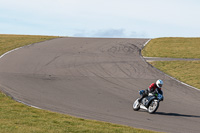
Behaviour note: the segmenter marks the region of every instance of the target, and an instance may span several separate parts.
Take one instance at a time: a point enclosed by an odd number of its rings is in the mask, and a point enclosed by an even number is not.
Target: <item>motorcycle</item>
[[[142,102],[137,101],[141,98],[138,98],[133,104],[133,109],[134,111],[138,111],[139,109],[143,109],[149,111],[147,112],[151,114],[155,113],[159,106],[159,102],[162,101],[163,101],[164,98],[163,95],[159,94],[160,93],[156,93],[152,94],[154,93],[149,93],[147,97],[145,97],[140,101]],[[141,90],[140,92],[139,90],[141,96],[142,93]]]

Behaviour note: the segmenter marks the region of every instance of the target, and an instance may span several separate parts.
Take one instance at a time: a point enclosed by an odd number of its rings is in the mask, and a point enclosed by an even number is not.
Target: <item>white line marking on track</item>
[[[160,72],[174,80],[182,84],[197,90],[200,91],[200,89],[194,87],[182,82],[178,80],[173,77],[170,76],[159,70]],[[41,109],[42,109],[42,108],[29,104],[25,103],[25,102],[18,100],[13,97],[14,100],[18,102],[26,105],[34,108]],[[20,49],[24,47],[23,45],[22,47],[16,48],[5,53],[0,56],[0,59],[4,57],[6,55],[10,53]],[[150,39],[144,44],[142,49],[149,43],[151,39]],[[150,64],[148,62],[147,63],[143,56],[140,54],[141,58],[144,60],[145,60],[146,63]],[[158,70],[157,67],[156,69]]]
[[[184,85],[194,89],[200,91],[200,89],[197,88],[187,84],[183,82],[176,79],[177,78],[172,77],[161,71],[153,66],[153,67],[159,71],[160,72],[174,80]],[[144,47],[140,50],[142,50],[150,41],[151,40],[153,39],[149,39],[143,46]],[[140,55],[142,59],[143,58],[145,61],[145,62],[152,66],[152,65],[145,60],[145,58],[148,58],[146,57],[142,57],[144,56]],[[156,57],[155,56],[155,58],[156,58]]]
[[[43,109],[36,106],[26,103],[17,99],[12,96],[11,96],[13,100],[14,100],[18,102],[26,105],[34,108],[41,109]],[[24,47],[23,45],[22,47],[16,48],[5,53],[0,56],[0,59],[4,57],[6,55],[10,53],[20,49]],[[31,45],[31,44],[30,43],[30,45]],[[28,45],[27,44],[27,46],[28,46]]]

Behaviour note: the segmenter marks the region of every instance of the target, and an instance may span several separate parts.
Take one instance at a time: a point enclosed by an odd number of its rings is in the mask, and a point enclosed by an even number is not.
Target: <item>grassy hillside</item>
[[[155,39],[152,39],[142,51],[142,55],[144,56],[151,57],[163,57],[180,58],[200,58],[200,38],[159,38]]]
[[[140,129],[130,128],[132,127],[118,125],[104,122],[100,122],[92,120],[87,120],[66,115],[52,112],[38,109],[26,106],[13,100],[2,93],[0,93],[0,133],[27,133],[31,132],[42,133],[64,133],[62,132],[71,133],[77,133],[81,132],[92,133],[152,133],[154,132]],[[18,47],[38,42],[58,37],[42,36],[32,36],[10,35],[0,35],[0,53],[2,54],[17,47]]]
[[[159,69],[169,75],[176,78],[177,79],[183,82],[200,89],[200,61],[157,61],[153,62],[150,62],[153,66]]]
[[[6,52],[16,48],[30,44],[39,42],[55,38],[59,38],[55,36],[38,36],[22,35],[8,35],[0,34],[0,55],[1,55]]]
[[[156,57],[161,57],[182,58],[200,58],[200,38],[158,38],[150,41],[147,45],[143,50],[142,52],[143,56]],[[150,62],[152,65],[171,76],[174,77],[179,80],[195,87],[200,88],[200,61],[156,61],[154,62]]]

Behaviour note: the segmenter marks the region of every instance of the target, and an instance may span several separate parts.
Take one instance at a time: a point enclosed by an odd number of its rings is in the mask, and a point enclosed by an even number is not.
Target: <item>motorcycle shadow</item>
[[[189,115],[185,114],[173,113],[157,112],[153,113],[156,115],[172,116],[183,117],[189,117],[196,118],[200,118],[200,116],[196,115]]]

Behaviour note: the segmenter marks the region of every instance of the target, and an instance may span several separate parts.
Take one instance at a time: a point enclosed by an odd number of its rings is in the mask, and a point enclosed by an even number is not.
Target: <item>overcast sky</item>
[[[42,35],[70,36],[89,37],[105,37],[140,38],[174,37],[200,37],[200,0],[0,0],[0,34],[19,34]]]

